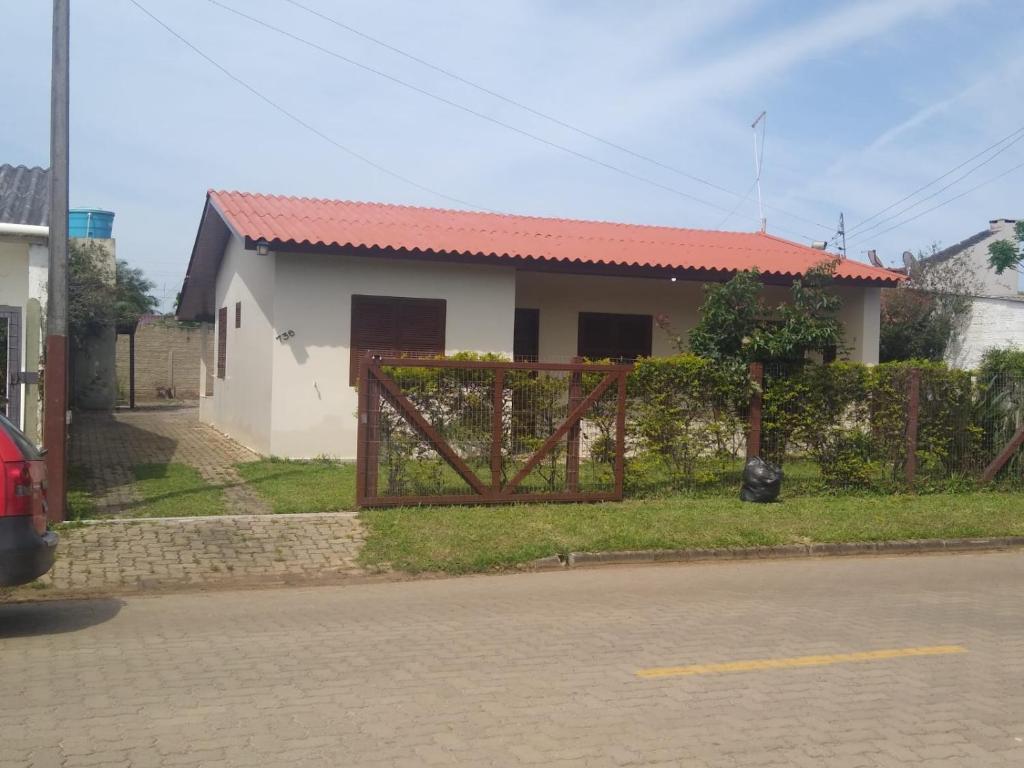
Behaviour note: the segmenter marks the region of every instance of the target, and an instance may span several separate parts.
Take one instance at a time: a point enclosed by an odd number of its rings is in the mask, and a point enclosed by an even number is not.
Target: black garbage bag
[[[766,461],[757,456],[747,459],[742,478],[743,482],[740,497],[742,501],[761,503],[774,502],[779,496],[783,474],[781,467]]]

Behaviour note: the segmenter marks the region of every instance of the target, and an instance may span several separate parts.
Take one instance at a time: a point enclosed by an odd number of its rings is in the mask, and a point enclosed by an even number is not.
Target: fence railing
[[[632,366],[611,364],[512,362],[483,360],[419,359],[366,356],[360,369],[357,465],[357,503],[364,507],[432,503],[492,503],[516,501],[597,501],[622,499],[625,457],[626,377]]]
[[[752,364],[747,371],[693,358],[640,361],[635,366],[604,363],[548,363],[478,359],[419,359],[367,356],[359,375],[357,502],[363,506],[530,501],[601,501],[677,488],[737,488],[745,458],[757,455],[784,465],[789,488],[900,490],[963,484],[1024,482],[1024,377],[1002,376],[983,381],[969,373],[936,366],[830,364],[812,365]]]

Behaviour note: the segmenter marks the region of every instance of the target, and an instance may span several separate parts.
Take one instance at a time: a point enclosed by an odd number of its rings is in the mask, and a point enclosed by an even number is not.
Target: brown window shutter
[[[235,327],[236,329],[241,327],[242,306],[240,302],[236,302],[235,307]]]
[[[226,371],[226,354],[227,332],[227,308],[223,307],[218,310],[217,328],[217,378],[224,379]]]
[[[359,366],[366,352],[385,355],[436,356],[444,354],[445,344],[446,302],[442,300],[352,295],[350,355],[350,384],[354,385],[358,380]]]
[[[640,357],[649,357],[651,353],[653,319],[651,315],[640,315],[601,313],[579,313],[578,328],[578,355],[588,359],[634,360]]]

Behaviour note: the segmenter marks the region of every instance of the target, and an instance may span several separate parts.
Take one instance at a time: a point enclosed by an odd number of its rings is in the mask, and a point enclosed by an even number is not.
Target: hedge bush
[[[763,386],[762,455],[785,466],[792,483],[820,490],[898,490],[904,485],[909,383],[912,369],[920,370],[917,488],[949,487],[978,477],[984,465],[1024,420],[1024,352],[1017,358],[992,356],[978,377],[929,361],[894,362],[871,366],[848,362],[768,365]],[[711,484],[737,484],[744,457],[748,407],[755,388],[744,365],[683,354],[671,357],[640,359],[629,376],[626,421],[626,485],[630,493],[648,493],[661,488],[697,488]],[[489,370],[413,367],[391,368],[390,372],[404,393],[483,480],[489,478],[494,374]],[[565,418],[569,383],[565,373],[508,371],[503,402],[503,481],[507,481]],[[385,405],[381,417],[380,478],[388,493],[425,494],[457,491],[466,485],[392,407]],[[614,386],[595,405],[584,420],[584,464],[593,487],[610,485],[615,455],[616,396]],[[524,482],[524,490],[561,490],[565,480],[565,441],[560,441]],[[589,393],[605,374],[584,374],[582,390]],[[461,359],[500,360],[497,356],[463,354]]]

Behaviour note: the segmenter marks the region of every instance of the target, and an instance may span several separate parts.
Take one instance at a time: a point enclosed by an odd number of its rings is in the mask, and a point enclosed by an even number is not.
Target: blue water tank
[[[114,213],[106,210],[85,208],[78,208],[69,210],[69,237],[76,237],[106,239],[111,237]]]

